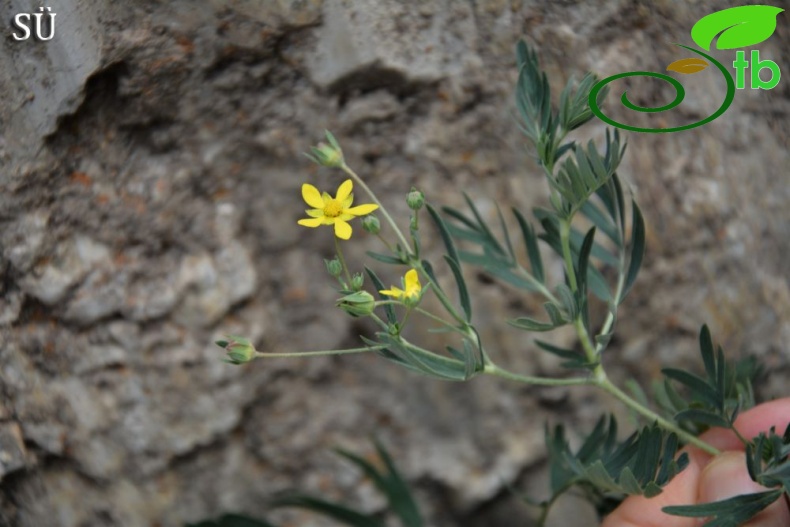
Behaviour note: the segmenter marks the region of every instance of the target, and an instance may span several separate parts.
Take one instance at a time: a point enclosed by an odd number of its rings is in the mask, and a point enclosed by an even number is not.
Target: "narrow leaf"
[[[430,215],[437,227],[444,243],[449,257],[457,263],[459,263],[458,254],[446,225],[444,221],[430,204],[427,204],[426,207]]]
[[[770,490],[764,492],[742,495],[716,502],[693,505],[673,506],[663,507],[662,511],[671,515],[689,517],[714,517],[714,519],[705,523],[703,527],[719,527],[732,526],[736,527],[743,524],[781,497],[783,490]]]
[[[538,239],[533,229],[520,212],[514,208],[513,212],[518,222],[523,235],[532,273],[535,278],[541,283],[545,283],[545,278],[543,264],[538,245]]]
[[[549,331],[555,328],[554,324],[541,322],[527,317],[518,317],[520,318],[508,320],[507,323],[519,329],[528,330],[526,331],[542,332]]]
[[[398,265],[402,265],[406,263],[402,259],[387,255],[370,251],[367,251],[366,254],[373,259],[382,263],[389,264]]]
[[[467,323],[471,321],[472,313],[470,298],[466,284],[458,262],[447,255],[445,255],[445,259],[450,267],[456,281],[459,293],[459,299],[466,318]]]
[[[728,421],[718,414],[699,409],[688,409],[678,413],[674,418],[678,421],[687,420],[710,427],[722,427],[727,428],[729,425]]]
[[[633,231],[632,236],[630,256],[630,260],[623,291],[618,302],[621,303],[627,295],[635,281],[641,265],[645,249],[645,227],[643,218],[640,209],[633,200],[632,203],[632,213],[633,223],[632,227]]]

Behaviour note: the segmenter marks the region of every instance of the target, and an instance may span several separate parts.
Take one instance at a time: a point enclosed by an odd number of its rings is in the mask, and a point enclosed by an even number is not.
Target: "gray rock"
[[[39,210],[24,215],[10,225],[3,228],[0,234],[0,244],[3,248],[3,255],[19,272],[27,272],[41,255],[45,238],[46,230],[50,215],[44,210]]]
[[[20,469],[25,467],[27,453],[20,428],[18,424],[14,422],[0,423],[0,482],[7,475]]]
[[[0,326],[6,326],[10,325],[17,320],[21,311],[24,295],[19,291],[7,291],[0,299]]]
[[[11,111],[8,126],[16,132],[6,137],[10,145],[18,149],[27,142],[37,145],[40,139],[53,132],[60,117],[75,110],[82,101],[86,79],[99,67],[102,59],[101,48],[105,39],[102,25],[108,10],[105,4],[90,4],[76,0],[64,0],[50,10],[56,14],[53,40],[38,43],[34,38],[20,42],[14,41],[9,37],[0,43],[0,64],[9,77],[22,80],[13,90],[3,91],[9,99]],[[30,3],[20,0],[11,0],[2,8],[3,20],[11,20],[17,13],[36,12]]]
[[[52,305],[63,299],[72,287],[82,281],[94,265],[100,262],[109,260],[109,251],[105,246],[96,242],[85,236],[78,235],[61,244],[57,249],[51,260],[38,265],[27,275],[23,277],[19,284],[22,290],[38,299],[45,304]]]
[[[74,293],[63,314],[64,319],[82,326],[86,326],[99,320],[110,316],[119,311],[124,304],[126,289],[129,278],[127,274],[110,267],[106,267],[92,272]]]
[[[310,73],[313,81],[323,87],[338,87],[341,80],[351,80],[361,87],[384,86],[397,88],[398,84],[435,82],[447,75],[458,74],[472,64],[479,64],[479,57],[475,57],[474,44],[477,33],[466,4],[446,2],[416,10],[406,4],[392,0],[381,2],[370,0],[350,3],[339,0],[326,0],[324,4],[324,14],[315,51],[309,58]]]

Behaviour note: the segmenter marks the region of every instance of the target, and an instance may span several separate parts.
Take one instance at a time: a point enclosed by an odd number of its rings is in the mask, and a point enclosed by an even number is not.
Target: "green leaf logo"
[[[709,50],[715,37],[720,35],[715,46],[719,49],[731,49],[756,45],[770,37],[776,29],[776,16],[785,9],[764,5],[751,5],[725,9],[708,15],[699,20],[693,27],[691,31],[691,36],[695,43],[705,50]]]

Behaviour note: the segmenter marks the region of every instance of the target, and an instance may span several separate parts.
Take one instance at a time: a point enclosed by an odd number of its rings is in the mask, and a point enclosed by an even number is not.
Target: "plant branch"
[[[283,352],[285,353],[259,352],[256,351],[255,356],[257,358],[289,358],[306,357],[325,356],[361,353],[383,349],[387,346],[380,345],[382,346],[369,346],[357,348],[351,348],[335,350],[325,350],[302,352]]]
[[[409,251],[409,244],[392,217],[370,188],[365,183],[344,161],[340,168],[350,176],[351,176],[356,183],[365,190],[369,196],[379,207],[379,209],[386,220],[391,226],[401,242],[405,251]]]

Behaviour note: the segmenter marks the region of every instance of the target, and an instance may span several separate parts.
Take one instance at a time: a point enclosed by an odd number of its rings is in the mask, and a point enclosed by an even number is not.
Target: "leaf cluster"
[[[726,360],[721,345],[714,350],[710,329],[706,325],[701,328],[699,339],[700,353],[704,367],[704,377],[681,369],[671,368],[663,368],[664,382],[656,385],[656,399],[665,412],[685,428],[697,435],[710,427],[720,427],[734,429],[734,422],[741,411],[754,406],[753,381],[761,372],[753,357],[734,362]],[[674,384],[679,384],[686,393],[682,396]]]
[[[601,513],[606,512],[613,502],[618,503],[625,495],[641,495],[650,498],[661,493],[664,486],[689,463],[686,453],[676,458],[680,443],[677,436],[662,429],[655,424],[643,427],[623,440],[617,438],[618,427],[614,416],[601,417],[593,430],[584,440],[580,448],[575,451],[571,448],[563,427],[559,425],[546,432],[546,443],[548,447],[550,468],[551,497],[541,505],[547,508],[559,496],[573,487],[579,487]]]
[[[773,427],[768,433],[762,433],[746,445],[746,464],[751,479],[770,489],[762,492],[741,495],[715,502],[685,506],[669,506],[662,509],[667,514],[689,517],[709,518],[703,527],[737,527],[749,521],[760,512],[783,496],[787,500],[790,496],[790,425],[788,425],[783,434],[779,436]]]
[[[425,349],[406,340],[400,333],[401,329],[393,306],[388,304],[384,306],[388,330],[375,332],[375,339],[360,337],[367,345],[384,347],[375,352],[386,359],[415,372],[441,380],[466,381],[484,369],[485,357],[479,335],[472,325],[465,325],[466,333],[462,335],[460,347],[447,345],[447,355],[441,355]],[[459,269],[456,277],[463,304],[468,303],[468,293]],[[422,261],[422,267],[431,278],[433,287],[441,291],[431,266],[427,261]],[[377,291],[384,289],[383,283],[372,269],[365,268]],[[467,307],[466,312],[471,318],[471,310]],[[445,295],[439,296],[447,302]]]

